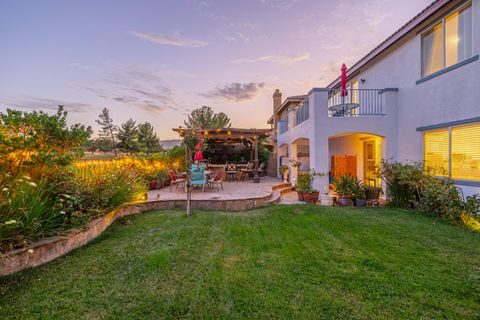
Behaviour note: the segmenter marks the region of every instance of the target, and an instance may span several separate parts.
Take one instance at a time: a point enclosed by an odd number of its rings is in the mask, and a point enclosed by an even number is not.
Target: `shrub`
[[[0,182],[0,251],[4,252],[13,248],[23,246],[30,242],[44,237],[51,236],[66,228],[66,217],[65,212],[61,210],[58,202],[51,194],[45,182],[37,183],[33,182],[27,175],[17,179],[4,180]]]
[[[444,217],[454,222],[458,221],[464,211],[464,204],[461,195],[451,179],[436,178],[431,176],[425,175],[419,182],[417,187],[418,201],[415,207],[427,214],[432,214],[440,217]]]
[[[83,165],[76,165],[72,171],[72,180],[68,185],[68,192],[64,192],[63,196],[67,195],[67,199],[66,203],[71,206],[72,216],[72,220],[74,224],[81,224],[92,219],[100,216],[126,203],[143,200],[146,192],[146,186],[142,173],[138,170],[132,167],[117,165],[118,166],[102,163],[97,164]]]
[[[480,195],[474,195],[472,196],[468,196],[464,205],[466,213],[470,215],[475,218],[480,219]]]
[[[412,162],[412,163],[390,162],[386,160],[382,160],[381,165],[379,169],[379,173],[382,179],[385,183],[387,187],[387,195],[391,198],[392,204],[399,207],[412,209],[419,200],[418,197],[418,191],[417,187],[419,183],[424,176],[423,167],[421,163]]]

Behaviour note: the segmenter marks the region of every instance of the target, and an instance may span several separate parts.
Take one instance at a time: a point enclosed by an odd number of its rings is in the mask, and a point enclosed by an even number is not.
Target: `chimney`
[[[276,89],[273,95],[273,127],[274,147],[274,153],[276,153],[276,144],[277,128],[277,124],[279,120],[278,117],[277,111],[282,103],[282,94],[279,89]]]
[[[282,102],[282,94],[279,89],[276,89],[273,95],[273,110],[274,116],[275,114]]]

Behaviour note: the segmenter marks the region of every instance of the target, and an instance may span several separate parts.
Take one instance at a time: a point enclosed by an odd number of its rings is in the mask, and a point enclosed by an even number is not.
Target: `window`
[[[304,101],[299,104],[296,110],[295,117],[295,126],[299,125],[300,124],[309,119],[309,102],[307,97]]]
[[[279,134],[281,134],[287,131],[288,131],[288,113],[286,113],[280,120],[278,123],[278,126]]]
[[[480,124],[465,126],[457,127],[453,127],[451,130],[452,151],[451,152],[451,174],[453,178],[467,180],[480,180]]]
[[[471,4],[470,3],[449,15],[440,22],[436,24],[422,35],[421,40],[422,77],[427,76],[442,69],[462,61],[472,56],[472,15]]]
[[[449,129],[444,130],[429,132],[425,132],[424,137],[424,155],[425,165],[427,169],[434,175],[439,176],[449,176]]]
[[[445,129],[434,131],[425,132],[424,136],[425,162],[425,167],[437,176],[448,176],[454,179],[467,180],[480,180],[480,123],[469,125],[452,127]]]

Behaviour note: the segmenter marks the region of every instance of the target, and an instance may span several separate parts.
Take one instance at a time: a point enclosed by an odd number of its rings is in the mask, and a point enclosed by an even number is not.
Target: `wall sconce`
[[[360,81],[363,85],[366,81],[366,80],[362,78],[361,80],[360,78]]]

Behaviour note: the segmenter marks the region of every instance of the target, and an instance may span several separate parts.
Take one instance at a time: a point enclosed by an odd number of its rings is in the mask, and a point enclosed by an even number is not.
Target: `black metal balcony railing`
[[[347,89],[348,95],[342,97],[340,89],[333,90],[329,93],[328,104],[328,113],[329,117],[351,117],[358,116],[381,115],[385,115],[385,113],[382,101],[381,90],[379,89]]]

